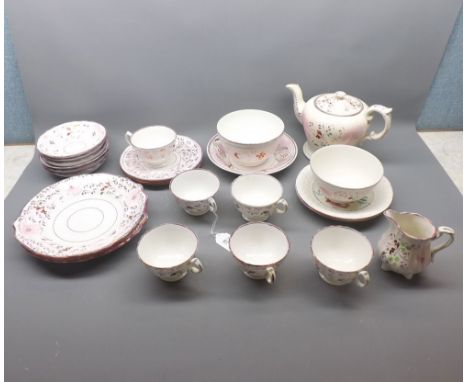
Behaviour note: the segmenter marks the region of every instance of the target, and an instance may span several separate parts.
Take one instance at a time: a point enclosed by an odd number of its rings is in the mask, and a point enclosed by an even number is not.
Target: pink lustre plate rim
[[[208,157],[212,163],[221,169],[236,175],[241,175],[257,173],[269,174],[274,174],[284,170],[293,164],[297,158],[298,154],[298,146],[294,139],[288,134],[284,132],[281,137],[287,141],[289,152],[293,152],[292,156],[288,154],[288,159],[283,161],[280,165],[276,160],[275,166],[271,166],[271,162],[270,160],[265,164],[259,166],[251,167],[230,166],[222,160],[216,152],[213,144],[214,140],[220,135],[216,134],[210,138],[206,149]]]
[[[37,140],[36,147],[40,154],[52,159],[66,159],[78,157],[84,155],[97,149],[107,137],[107,132],[105,126],[93,121],[69,121],[53,127],[44,132]],[[87,136],[88,142],[83,146],[70,153],[64,152],[65,145],[56,144],[54,138],[55,133],[55,139],[60,138],[60,133],[63,133],[67,129],[79,127],[83,128],[87,126],[87,128],[91,127],[93,130],[91,137]],[[67,136],[72,134],[68,131]],[[51,149],[55,146],[55,150]]]
[[[29,251],[31,255],[45,261],[60,263],[82,262],[105,255],[125,244],[141,230],[146,222],[148,196],[143,191],[143,187],[127,178],[105,173],[97,173],[74,176],[63,180],[46,187],[36,195],[27,203],[14,223],[15,237],[25,249]],[[107,201],[113,199],[115,205],[120,208],[118,215],[104,234],[99,236],[96,240],[91,239],[84,243],[61,240],[55,232],[56,227],[54,224],[58,217],[72,205],[82,201],[95,200]],[[50,235],[51,229],[57,237]]]
[[[332,220],[346,222],[358,222],[370,220],[375,218],[382,214],[382,212],[389,208],[393,200],[394,194],[392,186],[389,180],[384,176],[374,191],[374,199],[368,206],[357,210],[350,210],[328,207],[318,200],[313,191],[311,182],[313,182],[313,174],[308,164],[298,174],[295,183],[295,187],[296,193],[299,199],[304,206],[313,212],[321,216]],[[387,196],[383,195],[383,192],[387,192]],[[307,188],[306,192],[303,188]],[[308,183],[306,186],[304,183]]]
[[[119,161],[121,169],[125,175],[134,181],[144,185],[167,185],[174,177],[180,173],[199,167],[203,158],[203,151],[198,142],[191,138],[186,136],[178,135],[177,138],[175,150],[177,156],[174,163],[169,166],[165,166],[157,168],[151,168],[146,166],[143,162],[138,159],[138,153],[133,147],[129,146],[122,153]],[[189,161],[180,162],[190,156],[192,156]],[[135,169],[135,164],[139,167]],[[132,161],[130,165],[129,161]]]

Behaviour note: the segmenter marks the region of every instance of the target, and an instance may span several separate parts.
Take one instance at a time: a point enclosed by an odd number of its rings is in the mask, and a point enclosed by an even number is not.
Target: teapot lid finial
[[[336,98],[340,100],[344,99],[346,95],[346,93],[342,91],[337,91],[335,94]]]

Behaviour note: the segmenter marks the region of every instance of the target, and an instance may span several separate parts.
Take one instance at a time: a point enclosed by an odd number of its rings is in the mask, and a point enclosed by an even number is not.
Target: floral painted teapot
[[[321,147],[334,144],[358,145],[365,140],[376,140],[381,138],[387,133],[391,126],[391,115],[392,109],[381,105],[375,105],[369,106],[361,100],[357,98],[340,91],[333,93],[322,94],[312,97],[308,102],[304,101],[301,88],[296,84],[289,84],[285,86],[292,92],[294,99],[294,111],[297,119],[303,126],[307,139],[308,145],[304,145],[304,153],[309,157],[312,152]],[[384,129],[378,133],[372,131],[368,134],[368,129],[374,113],[380,114],[384,120]]]
[[[382,263],[381,268],[386,271],[393,271],[401,274],[408,279],[412,279],[413,275],[419,273],[432,262],[435,254],[436,253],[452,244],[454,240],[454,231],[452,228],[443,226],[437,228],[433,226],[429,219],[417,213],[399,212],[389,209],[384,212],[384,216],[390,221],[390,227],[382,236],[378,244],[378,248]],[[431,247],[431,242],[435,239],[439,238],[443,233],[449,236],[447,241],[435,247]]]

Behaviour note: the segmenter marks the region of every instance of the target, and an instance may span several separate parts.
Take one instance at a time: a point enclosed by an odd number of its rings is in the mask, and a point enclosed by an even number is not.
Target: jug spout
[[[289,84],[285,86],[291,91],[294,101],[294,112],[296,117],[301,124],[303,123],[303,112],[305,104],[302,91],[299,85],[297,84]]]
[[[409,238],[415,240],[426,240],[433,239],[436,235],[436,229],[429,219],[417,213],[403,212],[398,212],[394,210],[388,209],[383,214],[389,221],[392,224],[397,228],[397,230]]]
[[[387,209],[387,210],[383,212],[383,214],[387,219],[389,222],[395,225],[398,225],[398,217],[402,214],[392,209]]]

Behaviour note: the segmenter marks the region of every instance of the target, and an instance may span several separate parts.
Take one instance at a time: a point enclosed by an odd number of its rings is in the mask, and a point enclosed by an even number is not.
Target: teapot
[[[436,253],[452,244],[454,240],[455,231],[451,227],[441,226],[436,229],[429,219],[417,213],[399,212],[389,209],[383,213],[390,223],[388,230],[382,236],[378,244],[378,249],[382,263],[381,268],[385,271],[391,271],[402,274],[408,279],[412,279],[413,275],[419,273],[433,261]],[[442,236],[443,234],[448,235],[448,239],[443,243],[431,248],[432,241]]]
[[[301,88],[296,84],[289,84],[285,86],[292,92],[294,99],[294,111],[297,119],[303,126],[307,139],[303,149],[306,156],[310,157],[311,153],[321,147],[336,144],[358,145],[365,140],[376,140],[381,138],[387,133],[391,126],[392,116],[391,118],[392,108],[380,105],[369,106],[361,100],[342,91],[317,95],[305,102],[303,96]],[[384,121],[384,129],[377,133],[373,131],[368,132],[374,113],[380,114]]]

